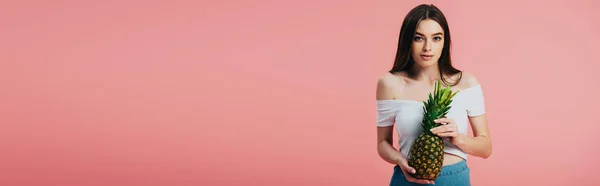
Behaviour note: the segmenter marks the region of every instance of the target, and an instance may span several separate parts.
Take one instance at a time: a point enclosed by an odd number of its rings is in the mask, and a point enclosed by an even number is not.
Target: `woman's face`
[[[416,33],[413,39],[412,46],[412,56],[418,66],[425,67],[436,65],[440,57],[444,46],[444,32],[442,27],[435,21],[431,19],[424,19],[418,24],[416,29]]]

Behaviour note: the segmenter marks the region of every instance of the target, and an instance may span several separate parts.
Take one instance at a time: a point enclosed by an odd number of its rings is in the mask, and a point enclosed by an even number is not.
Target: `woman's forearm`
[[[389,163],[393,164],[397,164],[401,161],[405,161],[405,157],[398,151],[393,147],[389,141],[385,140],[379,142],[378,147],[378,152],[380,157]]]
[[[465,153],[469,154],[483,158],[487,158],[491,155],[492,151],[491,142],[489,136],[482,135],[480,136],[472,137],[465,135],[460,135],[460,138],[455,145],[462,149]]]

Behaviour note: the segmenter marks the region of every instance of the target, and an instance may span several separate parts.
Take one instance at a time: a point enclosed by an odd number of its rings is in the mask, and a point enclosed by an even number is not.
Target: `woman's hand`
[[[431,130],[432,133],[437,135],[441,137],[447,137],[451,139],[452,144],[456,145],[461,143],[463,139],[461,134],[458,133],[457,125],[453,119],[446,118],[442,118],[434,120],[435,123],[439,123],[443,125],[436,127],[432,129]]]
[[[434,184],[434,181],[418,179],[411,176],[411,174],[415,173],[416,171],[415,169],[409,166],[406,159],[401,159],[398,163],[407,181],[422,184]]]

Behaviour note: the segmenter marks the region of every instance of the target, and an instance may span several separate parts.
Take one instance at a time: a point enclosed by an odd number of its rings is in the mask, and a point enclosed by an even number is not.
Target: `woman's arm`
[[[492,153],[492,145],[490,136],[487,124],[487,119],[485,115],[481,115],[473,117],[469,117],[470,122],[473,130],[473,137],[465,135],[459,135],[459,139],[457,140],[455,145],[461,149],[466,153],[483,158],[488,158]]]
[[[377,148],[379,156],[387,162],[394,164],[399,164],[400,161],[404,161],[405,159],[401,153],[393,147],[393,125],[389,126],[377,126]],[[376,93],[376,100],[385,100],[392,99],[393,97],[392,87],[397,83],[393,82],[393,78],[388,75],[384,75],[378,79]]]
[[[457,132],[456,125],[453,120],[449,120],[444,118],[436,120],[436,123],[448,123],[451,125],[443,125],[431,131],[443,137],[452,137],[452,143],[458,147],[466,153],[483,158],[488,158],[492,152],[491,140],[488,128],[487,118],[485,114],[484,100],[482,92],[475,92],[475,94],[469,96],[470,102],[467,109],[469,116],[469,121],[474,134],[473,137],[466,135],[460,134]],[[471,74],[463,73],[463,83],[468,87],[479,85],[477,78]]]
[[[455,145],[462,149],[466,153],[483,158],[487,158],[491,155],[492,151],[492,146],[491,142],[490,133],[488,129],[488,125],[487,118],[485,112],[483,94],[482,92],[478,92],[472,96],[472,104],[470,107],[470,111],[473,115],[469,117],[469,121],[471,125],[473,132],[473,137],[466,135],[458,135],[459,139],[455,141]],[[463,77],[466,84],[470,87],[472,87],[480,84],[477,78],[473,74],[467,73],[463,73]]]
[[[403,156],[398,150],[393,147],[393,127],[391,126],[389,127],[377,127],[377,148],[379,156],[387,162],[393,164],[400,164],[401,161],[406,161],[406,157]]]

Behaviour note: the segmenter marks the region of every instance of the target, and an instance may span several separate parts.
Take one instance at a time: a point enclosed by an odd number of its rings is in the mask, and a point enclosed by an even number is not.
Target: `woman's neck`
[[[418,81],[421,81],[433,84],[433,82],[440,80],[441,78],[439,69],[437,65],[435,65],[428,67],[421,67],[417,65],[414,65],[412,70],[413,72],[414,77],[413,78]]]

